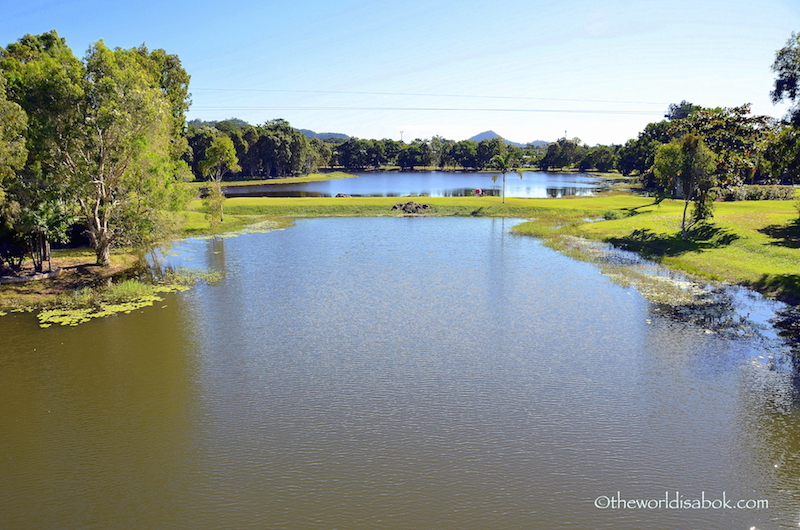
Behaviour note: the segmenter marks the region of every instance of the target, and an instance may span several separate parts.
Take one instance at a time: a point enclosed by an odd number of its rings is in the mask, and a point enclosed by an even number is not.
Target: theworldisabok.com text
[[[623,498],[619,490],[616,495],[608,496],[599,496],[594,501],[594,507],[601,509],[609,509],[613,510],[622,509],[649,509],[653,510],[674,509],[698,509],[713,510],[736,509],[769,509],[769,503],[768,499],[754,500],[735,500],[729,498],[724,490],[721,495],[715,497],[709,496],[703,491],[699,497],[687,497],[678,492],[665,492],[664,498],[636,499]]]

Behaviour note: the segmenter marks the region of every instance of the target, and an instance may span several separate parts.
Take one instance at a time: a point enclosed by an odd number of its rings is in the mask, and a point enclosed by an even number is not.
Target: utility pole
[[[400,141],[402,144],[403,140],[403,132],[405,132],[401,130],[400,133],[401,137]]]

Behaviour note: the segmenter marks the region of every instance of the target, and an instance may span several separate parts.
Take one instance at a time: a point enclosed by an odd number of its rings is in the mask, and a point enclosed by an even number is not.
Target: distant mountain
[[[532,145],[536,147],[548,146],[551,142],[544,141],[540,140],[536,140],[524,145]]]
[[[346,141],[350,139],[348,135],[340,133],[333,133],[327,132],[319,133],[306,129],[296,129],[304,134],[308,138],[317,138],[321,140],[329,139],[331,138]]]
[[[519,147],[525,147],[530,144],[537,146],[544,146],[549,144],[549,142],[538,140],[531,142],[527,143],[523,143],[513,142],[509,140],[502,137],[502,136],[491,130],[489,130],[478,134],[468,139],[471,141],[479,142],[483,140],[489,140],[500,137],[508,144],[513,145]]]
[[[495,132],[491,130],[477,134],[467,140],[472,141],[479,142],[483,140],[490,140],[501,136]]]

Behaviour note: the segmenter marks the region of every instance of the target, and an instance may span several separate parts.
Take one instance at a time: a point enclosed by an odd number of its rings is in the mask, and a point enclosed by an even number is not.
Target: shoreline
[[[222,188],[231,187],[261,185],[268,185],[289,184],[311,182],[317,182],[353,178],[357,178],[358,175],[342,172],[344,171],[333,171],[329,173],[317,173],[292,177],[283,177],[267,179],[262,179],[222,181]],[[192,187],[200,191],[207,189],[208,181],[193,181],[188,183]]]
[[[276,227],[289,226],[292,218],[345,216],[350,217],[398,216],[406,215],[390,209],[393,205],[410,200],[431,204],[431,208],[419,216],[492,216],[529,219],[514,229],[515,233],[539,238],[554,248],[565,252],[564,237],[575,237],[612,244],[616,248],[631,250],[670,269],[701,281],[724,282],[752,289],[768,297],[796,305],[800,302],[800,276],[796,266],[800,253],[793,245],[800,234],[800,221],[792,201],[750,201],[718,203],[715,221],[696,240],[683,242],[675,237],[683,202],[667,200],[656,206],[650,198],[627,193],[612,192],[590,197],[567,197],[556,199],[507,199],[504,204],[499,197],[366,197],[340,198],[234,198],[226,200],[226,220],[216,233],[236,233],[257,222],[271,222]],[[64,252],[75,254],[66,262],[60,262],[59,251],[54,251],[53,268],[64,267],[64,273],[57,278],[0,286],[0,311],[41,308],[54,303],[57,297],[132,271],[138,260],[132,254],[116,253],[112,269],[95,266],[93,252],[83,249]],[[200,200],[193,200],[183,212],[185,225],[179,237],[212,236]]]

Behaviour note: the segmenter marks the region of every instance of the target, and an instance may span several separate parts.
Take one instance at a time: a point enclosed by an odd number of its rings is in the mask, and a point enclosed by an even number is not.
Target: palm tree
[[[499,171],[502,175],[502,203],[505,203],[505,178],[507,173],[512,172],[517,172],[522,179],[522,175],[517,165],[517,157],[513,151],[505,152],[507,153],[494,155],[490,161],[490,165]]]

